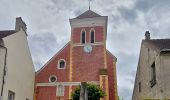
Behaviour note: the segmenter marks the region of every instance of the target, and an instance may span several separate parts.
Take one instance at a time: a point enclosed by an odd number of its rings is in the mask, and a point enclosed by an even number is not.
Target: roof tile
[[[4,31],[0,31],[0,38],[3,38],[15,33],[17,31],[13,30],[6,30]]]
[[[161,50],[166,49],[170,49],[170,39],[153,39],[149,40],[144,40],[147,42],[155,46]]]
[[[87,11],[75,18],[77,19],[90,18],[96,17],[100,17],[102,16],[90,10]]]

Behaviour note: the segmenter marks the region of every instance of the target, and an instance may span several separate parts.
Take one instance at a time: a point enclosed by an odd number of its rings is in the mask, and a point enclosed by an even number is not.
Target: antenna
[[[90,9],[90,4],[92,0],[88,0],[89,2],[89,11]]]

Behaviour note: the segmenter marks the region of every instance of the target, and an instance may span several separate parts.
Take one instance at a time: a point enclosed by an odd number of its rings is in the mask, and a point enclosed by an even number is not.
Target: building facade
[[[116,68],[116,64],[117,60],[115,56],[109,52],[106,48],[107,30],[107,25],[108,17],[106,16],[102,16],[90,10],[88,10],[76,18],[70,19],[71,33],[70,42],[68,43],[56,54],[36,73],[36,90],[35,94],[37,100],[54,100],[58,99],[63,100],[70,100],[71,98],[71,94],[74,90],[77,85],[80,85],[81,82],[86,82],[95,84],[100,86],[106,93],[106,95],[103,100],[117,100],[117,89]]]
[[[3,56],[1,60],[2,60],[0,65],[4,65],[3,68],[4,69],[5,69],[2,75],[3,77],[0,82],[3,82],[1,86],[2,93],[1,98],[3,100],[33,100],[34,92],[35,73],[35,71],[30,53],[27,41],[26,25],[19,16],[17,19],[16,17],[16,23],[15,30],[10,30],[0,31],[0,36],[3,40],[5,48],[6,48],[6,58]],[[5,62],[5,66],[4,64]]]
[[[132,100],[136,100],[153,99],[158,99],[162,100],[167,99],[169,100],[170,98],[170,76],[170,39],[150,39],[150,33],[147,31],[145,34],[145,40],[142,41],[139,59],[136,76],[134,88],[133,93]]]
[[[4,44],[2,39],[0,39],[0,93],[2,95],[2,85],[3,85],[4,68],[5,68],[5,54],[6,54],[6,48],[4,47]],[[0,98],[2,98],[0,97]],[[0,99],[0,100],[2,100]]]

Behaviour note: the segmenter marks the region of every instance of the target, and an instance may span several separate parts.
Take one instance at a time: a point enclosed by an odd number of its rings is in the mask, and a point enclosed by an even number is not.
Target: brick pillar
[[[100,88],[101,88],[105,91],[106,95],[103,99],[100,100],[109,100],[109,90],[108,86],[109,88],[108,84],[109,86],[108,81],[107,69],[101,69],[99,75],[100,73],[99,78],[100,84]]]

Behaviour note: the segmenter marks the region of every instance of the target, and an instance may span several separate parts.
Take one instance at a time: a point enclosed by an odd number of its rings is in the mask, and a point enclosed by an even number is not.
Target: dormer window
[[[83,30],[81,34],[81,43],[84,44],[85,44],[86,38],[86,32]]]
[[[60,59],[58,62],[58,69],[65,69],[66,65],[66,61],[64,59]]]
[[[95,41],[95,35],[94,30],[91,30],[90,33],[90,43],[94,43]]]

